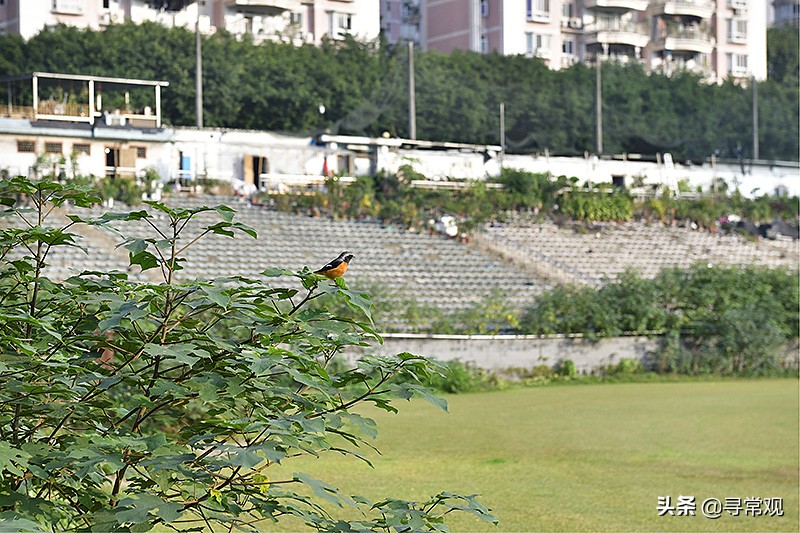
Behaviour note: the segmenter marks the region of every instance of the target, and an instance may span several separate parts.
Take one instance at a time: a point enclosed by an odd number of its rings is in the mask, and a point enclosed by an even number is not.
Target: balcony
[[[732,66],[728,72],[728,76],[732,78],[750,78],[750,72],[748,68],[743,66]]]
[[[690,52],[691,53],[710,54],[713,50],[715,43],[714,39],[706,29],[695,27],[669,29],[661,32],[657,37],[653,39],[654,51]]]
[[[561,58],[561,64],[562,68],[567,68],[579,62],[579,57],[574,55],[568,54],[563,54]]]
[[[240,13],[258,16],[276,16],[288,11],[299,11],[303,8],[300,0],[225,0],[225,6]]]
[[[561,18],[561,24],[562,28],[566,29],[579,30],[583,28],[583,22],[582,18],[578,17],[574,17],[570,18]]]
[[[623,12],[628,11],[645,11],[648,6],[648,0],[586,0],[584,3],[584,9],[589,10],[611,10]]]
[[[617,45],[624,45],[633,47],[644,48],[647,44],[649,40],[645,24],[627,21],[607,20],[600,20],[595,23],[586,27],[586,44]]]
[[[710,18],[714,12],[714,6],[712,0],[669,0],[660,2],[654,4],[654,15],[689,16],[704,19]]]
[[[705,54],[697,54],[691,57],[671,56],[666,58],[662,57],[657,57],[653,58],[651,64],[652,70],[670,75],[680,71],[689,72],[700,75],[707,79],[712,79],[714,75],[711,65],[710,55]]]
[[[739,44],[747,44],[747,34],[742,32],[734,32],[728,35],[728,43]]]

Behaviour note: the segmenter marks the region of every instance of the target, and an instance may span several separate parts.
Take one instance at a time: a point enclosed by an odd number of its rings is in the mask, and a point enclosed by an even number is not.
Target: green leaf
[[[22,517],[16,516],[11,512],[5,512],[0,514],[0,531],[7,533],[43,533],[47,531],[34,522]]]
[[[142,494],[138,494],[135,498],[131,497],[125,498],[119,502],[117,508],[124,508],[114,514],[119,524],[139,524],[148,521],[151,512],[166,522],[170,522],[178,519],[183,508],[181,504],[166,501],[154,495]]]
[[[394,386],[392,388],[396,387],[396,391],[405,399],[408,399],[410,393],[421,397],[433,405],[439,408],[445,412],[448,412],[448,404],[446,400],[437,396],[429,389],[420,385],[412,383],[407,383]]]
[[[231,299],[226,293],[227,289],[223,287],[216,287],[207,285],[203,285],[201,288],[202,292],[206,294],[210,300],[219,306],[223,308],[227,308],[229,303],[230,303]]]
[[[145,316],[147,316],[147,311],[142,308],[135,302],[125,302],[112,312],[112,315],[108,318],[101,321],[97,326],[103,331],[117,327],[122,319],[127,318],[131,320],[136,320]]]
[[[290,270],[286,269],[274,268],[268,268],[261,272],[262,276],[271,277],[292,276],[294,273]]]
[[[373,324],[371,312],[372,304],[370,297],[366,294],[358,293],[348,290],[341,290],[341,292],[344,296],[347,304],[352,308],[361,311],[371,324]]]
[[[348,503],[355,506],[355,502],[348,498],[344,498],[336,487],[332,485],[314,478],[304,473],[295,472],[293,475],[294,480],[302,483],[312,489],[314,494],[340,507],[344,507],[343,503]]]
[[[26,452],[14,447],[6,441],[0,441],[0,471],[5,470],[16,476],[24,476],[24,470],[28,465],[28,460],[32,456]]]
[[[231,222],[235,214],[235,210],[225,205],[219,205],[213,208],[220,216],[225,222]]]
[[[158,267],[159,265],[159,259],[153,254],[147,251],[141,251],[141,252],[129,254],[129,263],[132,265],[139,265],[143,271]]]
[[[127,241],[122,245],[130,252],[134,255],[144,251],[148,245],[148,241],[144,239],[132,239]]]
[[[257,238],[257,232],[251,227],[242,223],[236,222],[231,226],[245,233],[253,238]]]

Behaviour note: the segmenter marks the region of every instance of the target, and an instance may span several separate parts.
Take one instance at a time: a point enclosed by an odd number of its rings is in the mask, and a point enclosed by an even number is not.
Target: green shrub
[[[127,205],[136,205],[141,202],[144,189],[137,183],[135,178],[129,177],[109,177],[101,179],[97,182],[96,186],[104,200],[112,198]]]
[[[555,365],[554,370],[557,375],[562,377],[566,377],[573,378],[578,376],[577,368],[574,362],[570,359],[562,359]]]
[[[441,391],[449,393],[458,393],[473,392],[495,388],[496,382],[495,377],[485,370],[481,369],[474,365],[455,360],[444,363],[441,373],[434,373],[426,383],[426,385]]]
[[[530,370],[530,376],[534,378],[549,378],[553,377],[556,373],[549,365],[537,365]]]
[[[275,471],[274,464],[290,465],[296,456],[325,457],[330,450],[361,459],[360,446],[370,446],[377,433],[375,422],[352,409],[365,401],[394,413],[393,399],[420,396],[445,410],[447,404],[418,383],[429,379],[437,365],[407,352],[386,358],[366,354],[354,369],[328,364],[344,349],[381,338],[374,332],[368,297],[349,289],[342,279],[330,283],[306,268],[298,272],[270,268],[261,273],[270,278],[285,277],[285,284],[265,284],[262,279],[228,278],[177,283],[174,274],[184,260],[181,252],[208,234],[256,236],[250,227],[233,221],[233,210],[225,206],[185,209],[152,203],[156,216],[143,210],[88,219],[82,209],[100,201],[89,189],[68,189],[57,182],[14,178],[0,182],[2,215],[40,221],[34,227],[0,229],[0,531],[149,531],[155,527],[191,531],[251,530],[253,525],[293,516],[311,528],[324,531],[389,530],[400,524],[414,524],[415,529],[441,531],[446,515],[459,509],[496,523],[489,511],[472,496],[442,493],[422,502],[349,497],[333,486],[301,472]],[[45,259],[55,246],[76,246],[77,235],[69,231],[74,224],[146,224],[153,226],[153,237],[124,239],[131,265],[161,272],[161,283],[133,283],[122,273],[84,273],[59,283],[42,275]],[[343,302],[359,314],[351,320],[305,304],[318,298]],[[70,209],[70,222],[61,228],[46,226],[53,208]],[[332,514],[346,504],[359,510],[343,518]],[[217,221],[197,227],[199,214],[216,215]],[[34,216],[16,200],[24,195],[33,204]]]
[[[644,368],[640,361],[633,358],[622,358],[617,364],[605,368],[603,372],[607,375],[618,376],[629,376],[635,374],[639,374],[644,372]]]

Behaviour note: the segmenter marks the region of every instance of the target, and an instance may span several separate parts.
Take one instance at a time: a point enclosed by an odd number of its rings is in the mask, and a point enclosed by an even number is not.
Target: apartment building
[[[800,0],[773,0],[772,5],[773,9],[771,21],[771,26],[778,27],[791,26],[796,27],[800,26]]]
[[[413,41],[416,45],[421,43],[420,25],[421,21],[420,0],[380,0],[380,25],[383,36],[390,44]]]
[[[647,70],[671,74],[681,69],[698,72],[710,80],[766,78],[766,4],[760,0],[422,0],[422,47],[448,52],[456,49],[471,50],[484,53],[496,52],[505,55],[522,54],[543,59],[551,69],[561,69],[579,61],[614,60],[622,62],[640,62]]]
[[[376,39],[380,30],[380,12],[377,0],[201,0],[197,2],[171,2],[183,8],[174,10],[157,7],[171,3],[145,0],[0,0],[0,32],[20,34],[26,40],[45,28],[61,24],[97,30],[114,23],[151,21],[170,27],[194,28],[198,23],[201,31],[207,34],[222,28],[239,37],[249,35],[257,42],[268,40],[281,40],[298,44],[305,42],[319,44],[325,37],[337,39],[349,34],[362,39]]]

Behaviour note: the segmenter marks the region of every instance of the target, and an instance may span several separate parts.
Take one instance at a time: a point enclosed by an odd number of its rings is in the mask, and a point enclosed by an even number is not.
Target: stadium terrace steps
[[[188,208],[225,204],[237,210],[234,220],[252,226],[258,233],[257,241],[238,231],[235,238],[207,235],[187,249],[185,268],[177,273],[179,279],[243,276],[257,278],[264,269],[272,267],[298,270],[304,267],[317,268],[346,249],[356,255],[346,277],[350,286],[378,293],[391,293],[393,301],[412,301],[418,305],[435,307],[445,312],[461,310],[477,303],[497,291],[514,306],[523,307],[550,286],[539,280],[525,275],[502,261],[463,244],[437,236],[415,233],[383,226],[376,222],[345,221],[309,217],[274,211],[233,198],[181,196],[167,199],[168,206]],[[153,230],[145,222],[117,222],[116,226],[126,235],[139,238],[153,238]],[[202,225],[216,223],[220,218],[212,212],[202,214],[182,240],[188,243],[198,234]],[[165,215],[145,206],[138,206],[131,210],[149,209],[154,222],[164,230],[167,219]],[[269,279],[272,284],[292,284],[293,280],[286,278],[282,280]],[[98,217],[108,209],[97,207],[91,214]],[[132,209],[117,205],[112,211],[120,212]],[[115,268],[123,270],[128,266],[121,262]]]
[[[696,262],[719,264],[756,265],[798,268],[798,243],[781,241],[749,241],[739,236],[727,236],[654,224],[634,223],[569,228],[562,228],[550,222],[525,226],[485,227],[471,246],[432,235],[409,232],[372,222],[333,220],[273,211],[236,198],[205,196],[180,196],[167,199],[168,206],[188,208],[225,204],[237,210],[235,220],[255,228],[259,238],[255,240],[240,232],[233,239],[209,234],[186,250],[186,267],[176,275],[182,279],[242,276],[257,278],[264,269],[272,267],[298,270],[304,267],[317,268],[345,250],[356,255],[347,276],[348,284],[404,307],[410,302],[439,309],[446,313],[465,309],[496,292],[514,306],[524,307],[554,283],[569,282],[597,285],[605,278],[613,279],[627,268],[635,268],[645,277],[655,276],[663,267],[688,266]],[[160,273],[155,269],[141,273],[129,268],[125,249],[114,249],[120,237],[106,230],[76,226],[72,228],[84,237],[79,244],[89,253],[76,248],[56,247],[48,259],[47,276],[61,280],[84,270],[116,270],[127,272],[134,281],[155,281]],[[114,224],[127,236],[153,238],[153,230],[145,222],[119,222]],[[212,224],[220,220],[214,212],[203,214],[182,239],[187,244],[201,231],[202,223]],[[165,229],[167,216],[146,206],[116,206],[112,211],[149,210],[155,223]],[[68,223],[63,213],[54,212],[56,226]],[[386,317],[392,326],[402,328],[402,318]],[[268,282],[285,286],[296,281],[285,278]],[[108,209],[96,207],[90,215],[99,216]]]
[[[725,265],[782,267],[798,269],[798,241],[749,240],[739,235],[728,235],[639,222],[600,225],[590,229],[580,226],[562,228],[550,222],[539,224],[519,227],[487,226],[484,230],[482,242],[491,243],[495,251],[537,268],[554,268],[568,273],[574,281],[590,284],[599,284],[606,278],[613,279],[628,268],[636,269],[645,277],[654,277],[661,269],[676,266],[685,267],[698,262]]]

